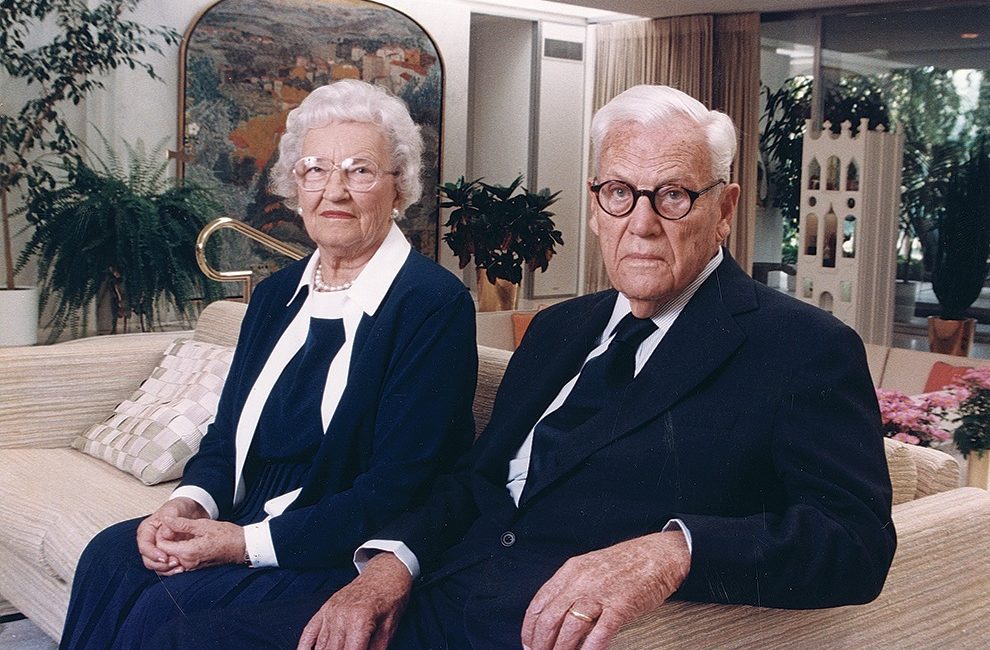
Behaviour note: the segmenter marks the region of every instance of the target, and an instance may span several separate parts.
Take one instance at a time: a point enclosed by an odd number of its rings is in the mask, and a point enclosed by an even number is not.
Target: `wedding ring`
[[[569,614],[582,621],[589,623],[594,623],[594,619],[586,614],[578,611],[572,608],[573,609],[569,609]]]

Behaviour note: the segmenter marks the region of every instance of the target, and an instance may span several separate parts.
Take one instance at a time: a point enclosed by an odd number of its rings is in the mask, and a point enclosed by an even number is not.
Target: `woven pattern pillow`
[[[130,398],[119,404],[107,420],[91,427],[73,441],[72,446],[133,475],[148,486],[180,477],[186,461],[194,455],[207,428],[215,417],[220,394],[230,366],[234,348],[180,338],[169,346],[159,365]]]

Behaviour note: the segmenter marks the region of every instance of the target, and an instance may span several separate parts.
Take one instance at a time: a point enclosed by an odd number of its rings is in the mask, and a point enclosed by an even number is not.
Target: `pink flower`
[[[877,397],[880,408],[884,435],[907,443],[925,446],[949,439],[952,431],[957,426],[959,405],[969,394],[966,388],[954,386],[950,389],[914,396],[909,396],[900,391],[877,389]],[[990,372],[986,376],[990,380]]]
[[[959,386],[986,389],[990,389],[990,367],[985,366],[970,368],[955,380],[954,384]]]
[[[905,433],[898,433],[891,437],[894,439],[908,444],[917,445],[921,442],[919,438]]]

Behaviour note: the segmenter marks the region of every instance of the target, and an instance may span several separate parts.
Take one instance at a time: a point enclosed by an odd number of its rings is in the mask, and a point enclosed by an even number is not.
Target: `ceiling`
[[[859,12],[826,17],[823,26],[824,41],[823,48],[838,52],[856,54],[913,66],[929,65],[945,69],[990,69],[990,5],[962,7],[929,8],[921,6],[896,12],[880,11]]]
[[[846,12],[830,13],[824,17],[826,41],[822,46],[827,50],[882,61],[884,67],[931,65],[946,69],[990,69],[990,3],[963,0],[965,6],[943,0],[928,0],[908,2],[901,0],[874,0],[868,4],[861,0],[689,0],[565,0],[561,2],[539,2],[546,6],[561,4],[582,8],[581,14],[590,22],[604,22],[627,19],[633,16],[658,17],[704,13],[730,13],[757,11],[764,14],[783,13],[813,9],[831,9],[850,7]],[[764,25],[764,36],[773,36],[773,23]],[[481,0],[496,3],[510,3],[514,0]],[[965,34],[976,34],[976,38],[961,38]]]
[[[726,0],[562,0],[561,4],[567,4],[607,11],[646,17],[658,17],[706,13],[734,13],[756,11],[761,13],[791,11],[820,8],[824,6],[832,7],[856,5],[863,5],[865,0],[734,0],[730,2]],[[873,0],[872,4],[882,4],[896,2],[904,0]]]

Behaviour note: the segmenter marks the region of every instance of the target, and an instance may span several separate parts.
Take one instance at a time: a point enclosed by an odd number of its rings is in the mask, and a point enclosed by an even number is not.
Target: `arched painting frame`
[[[398,223],[415,249],[436,260],[438,256],[439,218],[437,187],[440,178],[443,69],[438,49],[429,34],[408,16],[387,6],[364,0],[219,0],[200,14],[187,30],[180,49],[180,86],[178,130],[183,147],[177,159],[177,174],[217,188],[227,214],[282,240],[313,249],[299,216],[267,192],[268,172],[275,158],[286,115],[314,88],[340,78],[360,78],[384,87],[405,100],[424,137],[423,199],[406,210],[406,218]],[[276,254],[240,238],[228,241],[223,256],[238,261],[218,267],[243,266],[245,259],[260,278],[281,265]]]

